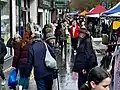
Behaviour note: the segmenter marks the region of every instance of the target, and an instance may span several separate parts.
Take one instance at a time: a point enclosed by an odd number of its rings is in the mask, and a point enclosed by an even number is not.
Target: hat
[[[36,30],[34,33],[34,34],[36,38],[40,38],[41,33],[40,32]]]
[[[14,38],[21,38],[21,37],[18,33],[16,34],[15,34]]]
[[[53,39],[57,38],[53,35],[55,34],[49,33],[47,34],[46,35],[46,40]]]
[[[53,29],[49,27],[48,28],[47,27],[45,31],[47,32],[45,33],[49,33],[53,31]]]

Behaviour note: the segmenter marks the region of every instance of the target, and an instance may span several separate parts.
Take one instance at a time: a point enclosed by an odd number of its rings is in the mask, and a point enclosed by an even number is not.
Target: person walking
[[[5,78],[5,74],[4,76],[3,70],[4,58],[7,53],[7,51],[6,47],[4,43],[4,39],[2,38],[0,38],[0,75],[3,81],[2,80],[1,85],[3,85],[3,87],[6,83]]]
[[[17,73],[18,73],[18,69],[19,61],[20,50],[22,37],[18,34],[15,34],[14,38],[12,38],[11,42],[8,43],[11,45],[9,45],[12,49],[12,46],[14,50],[14,54],[12,62],[12,67],[15,68]],[[15,90],[16,90],[16,86],[11,86],[8,88]]]
[[[89,33],[86,29],[81,29],[80,32],[80,36],[77,49],[76,50],[75,62],[74,63],[73,72],[77,72],[78,74],[78,88],[80,89],[81,86],[85,83],[87,79],[87,75],[90,69],[96,66],[97,66],[97,59],[94,51],[92,46],[91,39]]]
[[[18,68],[18,64],[19,58],[20,48],[22,37],[18,34],[17,33],[13,39],[12,44],[11,44],[14,50],[14,54],[12,63],[12,67],[16,68],[17,70]]]
[[[69,31],[71,38],[72,47],[75,51],[76,50],[79,36],[80,28],[77,24],[76,20],[73,20],[72,25],[72,27],[70,27]]]
[[[111,83],[111,76],[107,71],[102,68],[98,67],[94,67],[96,68],[91,69],[89,73],[88,74],[88,81],[78,90],[110,90],[110,87],[109,87]]]
[[[53,80],[54,69],[50,68],[48,68],[45,64],[45,63],[46,47],[44,43],[41,39],[39,33],[40,32],[35,32],[34,34],[34,38],[30,45],[29,49],[28,58],[28,66],[27,64],[28,68],[28,77],[30,77],[30,72],[31,74],[32,67],[34,67],[34,77],[36,82],[37,88],[37,90],[52,90]],[[49,45],[47,45],[49,50],[51,54],[51,56],[54,56],[54,53],[52,53],[52,50]],[[52,46],[52,42],[50,45]],[[46,39],[49,40],[49,38]]]
[[[20,74],[19,85],[19,90],[26,89],[24,90],[28,90],[29,86],[29,78],[27,76],[27,67],[28,55],[29,45],[31,41],[31,34],[32,34],[30,30],[26,30],[24,33],[23,39],[21,41],[20,49],[19,54],[18,69]]]

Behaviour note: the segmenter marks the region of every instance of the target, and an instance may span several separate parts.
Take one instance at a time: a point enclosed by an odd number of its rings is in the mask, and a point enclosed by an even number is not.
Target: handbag
[[[46,43],[44,42],[46,49],[45,62],[46,66],[53,69],[57,69],[57,63],[55,59],[51,56],[50,52]]]
[[[8,86],[13,87],[15,87],[18,83],[17,73],[16,69],[13,69],[10,73],[8,80]]]

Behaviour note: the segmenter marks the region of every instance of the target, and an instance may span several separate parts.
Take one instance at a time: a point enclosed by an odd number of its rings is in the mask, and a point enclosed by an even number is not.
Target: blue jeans
[[[37,86],[37,90],[52,90],[53,80],[51,76],[46,76],[46,77],[39,79],[35,79]]]

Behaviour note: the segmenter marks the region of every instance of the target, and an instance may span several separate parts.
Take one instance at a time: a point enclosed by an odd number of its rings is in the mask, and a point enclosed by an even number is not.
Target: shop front
[[[1,7],[0,5],[0,18],[1,16],[0,21],[0,27],[1,25],[0,32],[0,37],[4,39],[4,43],[6,44],[11,35],[10,30],[10,0],[1,0],[0,3]],[[5,58],[7,58],[11,56],[11,51],[8,47],[7,50],[7,54]]]
[[[45,24],[51,23],[51,1],[49,0],[38,0],[38,24],[43,27],[44,27]]]

